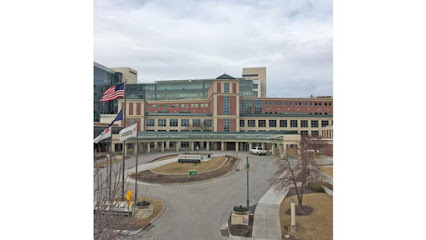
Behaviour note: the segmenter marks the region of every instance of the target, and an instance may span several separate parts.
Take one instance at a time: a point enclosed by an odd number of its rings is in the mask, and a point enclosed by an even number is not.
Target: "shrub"
[[[149,206],[150,204],[150,202],[146,201],[140,201],[142,202],[138,202],[137,201],[136,206]]]
[[[324,193],[325,192],[321,185],[317,183],[313,182],[310,182],[307,184],[310,190],[314,192],[320,192]]]
[[[233,210],[237,212],[244,212],[248,211],[248,208],[247,207],[243,207],[242,205],[238,206],[234,206]]]

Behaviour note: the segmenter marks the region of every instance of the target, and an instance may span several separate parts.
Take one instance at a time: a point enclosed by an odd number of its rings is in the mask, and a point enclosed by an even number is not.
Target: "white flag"
[[[137,134],[137,123],[135,123],[135,124],[123,129],[119,132],[120,137],[120,141],[123,141],[133,137],[136,138]]]
[[[97,143],[102,140],[107,138],[111,137],[112,127],[108,127],[110,128],[106,128],[99,136],[94,139],[94,143]]]

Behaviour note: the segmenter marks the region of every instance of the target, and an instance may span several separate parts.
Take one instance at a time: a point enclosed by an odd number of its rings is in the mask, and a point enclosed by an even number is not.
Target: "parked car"
[[[265,150],[261,147],[255,147],[251,149],[250,148],[250,152],[251,154],[262,155],[266,155],[267,151]]]

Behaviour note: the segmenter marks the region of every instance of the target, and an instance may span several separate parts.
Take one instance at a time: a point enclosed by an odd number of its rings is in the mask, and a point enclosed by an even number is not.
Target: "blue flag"
[[[112,121],[108,127],[109,127],[116,121],[123,120],[123,108],[118,114],[116,118]]]

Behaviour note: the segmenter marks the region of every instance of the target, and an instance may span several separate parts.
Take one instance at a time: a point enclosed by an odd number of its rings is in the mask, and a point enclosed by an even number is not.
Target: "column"
[[[286,156],[287,152],[287,144],[284,143],[283,146],[283,152]]]
[[[223,140],[221,143],[221,151],[224,151],[225,146],[225,142]]]
[[[181,144],[180,141],[177,141],[176,144],[176,151],[179,151],[180,145]]]
[[[275,143],[272,143],[272,155],[275,154]]]
[[[166,141],[166,149],[169,149],[170,147],[170,141]]]
[[[194,142],[188,142],[190,143],[190,147],[191,151],[194,151]]]
[[[150,146],[151,146],[150,142],[147,142],[147,153],[150,153]]]
[[[134,149],[134,154],[137,154],[138,145],[135,143],[137,142],[133,143]]]
[[[161,144],[161,151],[164,152],[164,142],[159,143]]]
[[[112,146],[110,146],[111,148],[111,152],[114,153],[115,153],[115,144],[113,141],[110,145]]]
[[[128,152],[128,144],[127,142],[124,146],[124,156],[127,156]]]
[[[252,146],[252,142],[250,142],[249,145],[249,150],[253,148]]]
[[[207,151],[210,151],[210,143],[211,142],[207,141],[206,148]]]
[[[236,142],[235,145],[235,151],[238,152],[239,150],[239,142]]]

